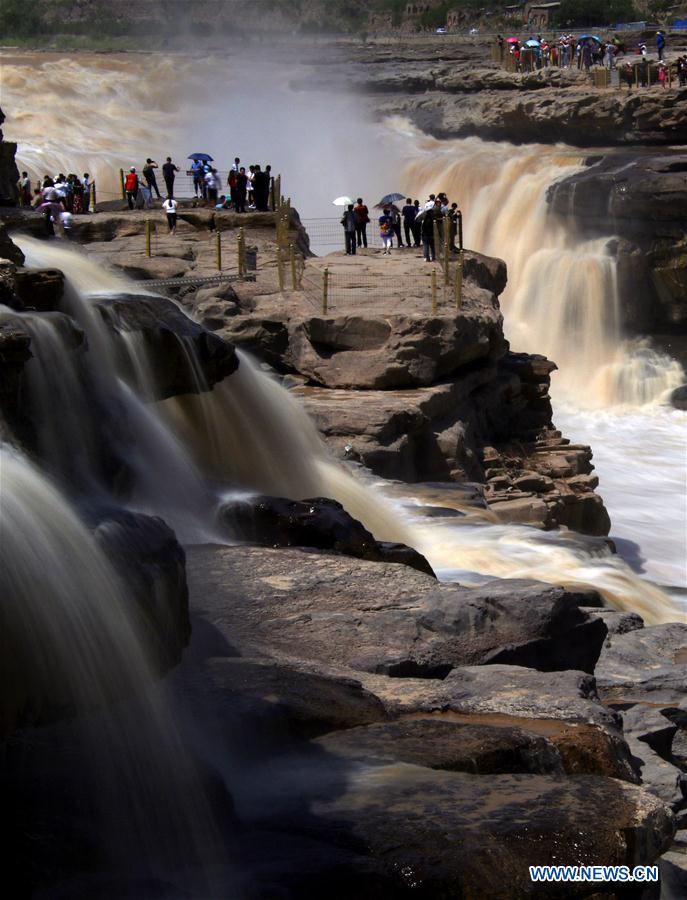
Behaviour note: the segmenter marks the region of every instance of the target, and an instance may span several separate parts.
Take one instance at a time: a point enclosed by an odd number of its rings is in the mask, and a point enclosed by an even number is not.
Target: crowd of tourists
[[[407,198],[404,206],[400,209],[394,202],[381,205],[381,215],[376,217],[384,255],[390,255],[395,243],[398,249],[422,247],[425,261],[430,262],[436,259],[435,239],[438,234],[440,240],[444,240],[445,229],[448,228],[449,250],[457,253],[456,239],[460,229],[461,213],[456,202],[450,203],[446,193],[431,194],[425,203]],[[360,196],[354,204],[348,204],[341,219],[345,237],[346,255],[355,255],[357,248],[368,248],[367,226],[371,224],[370,211]]]
[[[206,201],[218,208],[232,209],[242,214],[248,210],[268,211],[272,177],[270,164],[263,168],[259,163],[244,167],[237,156],[227,176],[226,191],[222,193],[222,178],[210,159],[194,159],[188,173],[192,180],[195,199]],[[139,174],[135,167],[131,167],[125,178],[124,187],[129,209],[152,207],[154,198],[161,199],[155,171],[161,169],[165,185],[166,202],[175,199],[175,181],[179,168],[172,160],[169,156],[161,167],[149,157]]]
[[[496,36],[502,60],[507,52],[513,59],[516,72],[529,72],[550,66],[565,68],[575,67],[588,71],[595,65],[606,66],[609,70],[615,68],[617,59],[630,51],[617,35],[604,40],[592,35],[584,35],[577,37],[571,33],[562,35],[556,40],[549,41],[540,34],[527,40],[512,38],[505,39],[500,35]],[[664,61],[665,47],[665,35],[660,30],[656,34],[656,54],[659,62]],[[647,44],[640,40],[635,50],[636,54],[642,57],[647,57]]]
[[[56,224],[67,237],[72,227],[72,215],[89,212],[92,196],[95,192],[95,184],[85,172],[82,179],[72,173],[66,176],[61,173],[53,178],[47,175],[34,188],[27,172],[22,172],[19,184],[19,200],[21,206],[34,208],[44,214],[47,233],[54,236]]]

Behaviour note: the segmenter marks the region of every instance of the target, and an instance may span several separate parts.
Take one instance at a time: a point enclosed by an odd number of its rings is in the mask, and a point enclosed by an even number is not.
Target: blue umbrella
[[[597,36],[584,34],[585,35],[580,35],[578,40],[582,41],[591,39],[591,40],[595,41],[600,44],[602,43],[601,39]]]
[[[396,192],[384,196],[379,202],[377,206],[381,207],[387,204],[392,204],[396,201],[406,199],[406,195]]]
[[[525,45],[526,47],[535,48],[540,47],[540,43],[538,40],[534,39],[530,39],[526,41]]]
[[[188,159],[199,161],[214,161],[213,157],[206,153],[194,153],[190,155],[189,154]]]

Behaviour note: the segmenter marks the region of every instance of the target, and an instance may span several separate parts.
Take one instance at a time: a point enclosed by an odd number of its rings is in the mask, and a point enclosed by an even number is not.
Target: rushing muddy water
[[[678,364],[641,343],[626,344],[621,334],[614,262],[603,239],[590,241],[576,232],[574,223],[554,219],[546,212],[545,193],[550,184],[578,170],[584,159],[579,151],[565,147],[514,147],[477,140],[436,141],[397,119],[376,127],[365,120],[354,97],[289,92],[289,80],[304,73],[296,62],[286,71],[256,59],[239,67],[215,58],[104,55],[14,54],[6,56],[3,66],[3,105],[8,118],[5,135],[19,139],[18,162],[36,175],[60,169],[94,172],[104,194],[117,194],[117,168],[170,153],[180,161],[192,150],[210,150],[223,168],[236,153],[244,159],[270,160],[284,175],[285,190],[305,217],[331,212],[330,197],[350,191],[370,196],[400,187],[418,196],[443,189],[458,200],[464,212],[466,245],[507,260],[510,282],[502,299],[506,334],[514,348],[547,354],[560,365],[552,384],[556,423],[574,440],[591,444],[620,551],[637,571],[666,585],[684,586],[685,415],[661,405],[667,391],[684,379]],[[500,536],[490,572],[555,576],[538,562],[528,569],[522,554]],[[538,559],[551,546],[534,535]],[[582,576],[560,571],[557,580],[573,581]],[[516,546],[530,530],[515,529]],[[447,570],[471,568],[444,560]],[[30,88],[32,103],[24,102]]]

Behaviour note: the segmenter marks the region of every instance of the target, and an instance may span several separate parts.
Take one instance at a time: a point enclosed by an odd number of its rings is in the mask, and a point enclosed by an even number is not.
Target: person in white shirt
[[[211,169],[205,176],[205,182],[207,189],[207,199],[214,204],[217,202],[218,192],[220,185],[216,169]]]
[[[435,194],[430,194],[428,200],[424,206],[424,210],[434,209],[435,203],[435,198],[436,200]]]
[[[166,214],[169,228],[169,233],[174,234],[176,233],[177,216],[177,210],[178,204],[176,200],[168,196],[166,200],[163,202],[162,207]]]

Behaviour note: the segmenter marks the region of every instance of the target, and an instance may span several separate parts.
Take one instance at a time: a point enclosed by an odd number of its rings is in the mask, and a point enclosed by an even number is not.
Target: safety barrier
[[[361,312],[368,308],[378,311],[384,309],[390,312],[418,312],[435,315],[453,313],[461,309],[463,278],[462,255],[458,254],[445,269],[443,263],[439,261],[427,268],[418,262],[417,272],[398,274],[375,271],[360,272],[351,267],[346,271],[337,271],[331,267],[317,268],[306,264],[301,281],[301,288],[307,300],[323,315]]]

